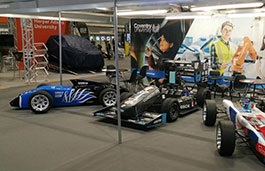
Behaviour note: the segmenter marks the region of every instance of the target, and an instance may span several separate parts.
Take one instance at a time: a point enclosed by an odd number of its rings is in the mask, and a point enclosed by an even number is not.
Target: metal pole
[[[61,30],[61,12],[59,12],[59,21],[58,23],[59,27],[58,25],[59,33],[59,65],[60,79],[60,85],[62,85],[62,37],[61,33],[62,35]]]
[[[33,23],[32,19],[22,18],[21,18],[22,36],[22,43],[24,62],[24,67],[25,74],[24,72],[25,79],[29,85],[31,81],[36,76],[35,73],[35,69],[33,65],[31,65],[31,59],[33,59],[34,52],[33,48],[34,42]]]
[[[120,104],[120,92],[119,75],[119,66],[118,59],[119,61],[118,52],[118,30],[117,25],[118,27],[117,9],[117,0],[114,0],[114,31],[115,51],[115,57],[116,75],[116,82],[117,88],[116,86],[117,98],[117,107],[118,125],[118,143],[121,144],[122,142],[121,125],[121,121]]]
[[[39,8],[39,1],[38,0],[34,0],[36,1],[36,8]]]

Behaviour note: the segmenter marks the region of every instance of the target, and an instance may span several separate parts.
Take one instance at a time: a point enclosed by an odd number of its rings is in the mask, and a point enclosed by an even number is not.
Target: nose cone
[[[14,98],[14,99],[10,101],[10,106],[15,107],[19,107],[19,97],[18,97]]]

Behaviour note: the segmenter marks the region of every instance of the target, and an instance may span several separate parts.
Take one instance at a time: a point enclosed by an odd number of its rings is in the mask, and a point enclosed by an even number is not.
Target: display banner
[[[192,22],[192,20],[183,20],[167,21],[163,19],[131,19],[131,47],[130,51],[131,59],[131,69],[140,68],[145,65],[149,65],[149,69],[147,72],[147,76],[154,78],[159,78],[164,77],[164,73],[162,64],[162,60],[167,59],[174,59],[179,49]]]
[[[34,39],[34,43],[46,43],[50,36],[53,35],[58,35],[59,33],[58,26],[58,22],[60,21],[54,20],[47,20],[37,19],[33,19],[33,27]],[[20,18],[18,18],[15,20],[16,24],[16,36],[18,52],[23,50],[22,43],[22,30]],[[67,21],[61,21],[62,25],[61,30],[62,30],[62,34],[68,34],[69,30],[69,22]],[[24,62],[20,62],[19,66],[22,70],[24,67]]]
[[[146,44],[152,35],[158,32],[161,26],[163,19],[131,19],[131,47],[130,54],[133,59],[132,58],[131,64],[132,68],[139,68],[145,64],[145,54]]]
[[[46,43],[50,36],[53,35],[57,35],[59,34],[58,25],[59,20],[49,20],[37,19],[33,19],[33,23],[34,41],[35,43],[39,43],[41,42]],[[20,19],[16,19],[17,29],[17,33],[18,49],[21,50],[22,50],[22,36]],[[68,34],[69,32],[69,22],[67,21],[62,21],[62,27],[61,25],[62,30],[62,34]]]
[[[58,35],[59,33],[58,27],[59,21],[57,20],[47,20],[37,19],[33,19],[34,35],[34,42],[41,42],[46,43],[50,36],[53,35]],[[62,34],[67,34],[69,29],[69,22],[67,21],[61,21],[61,24]]]
[[[8,24],[8,18],[6,17],[0,17],[0,23],[3,24]]]
[[[246,75],[247,78],[260,78],[265,79],[265,34],[264,29],[265,25],[264,18],[245,17],[245,18],[211,17],[213,18],[188,20],[170,20],[166,21],[165,19],[131,19],[131,47],[130,51],[132,68],[140,68],[144,65],[149,65],[148,73],[153,73],[151,77],[156,77],[155,71],[163,71],[163,66],[161,66],[163,59],[170,59],[191,61],[201,59],[208,59],[209,63],[209,70],[220,70],[221,75],[226,76],[230,76],[236,73],[240,73]],[[172,48],[173,50],[169,51],[161,43],[167,41],[167,48]],[[165,32],[170,33],[170,39],[165,35],[162,37]]]
[[[264,18],[256,18],[252,17],[242,18],[214,17],[207,19],[195,19],[190,28],[178,52],[177,59],[193,60],[197,58],[196,55],[201,59],[209,59],[210,70],[220,70],[223,76],[230,76],[237,73],[244,74],[248,78],[257,78],[255,77],[265,78],[264,70],[265,72],[264,61],[265,61],[264,50],[261,50],[263,46],[265,47],[263,38],[264,32]],[[227,43],[223,45],[224,39],[227,39]]]

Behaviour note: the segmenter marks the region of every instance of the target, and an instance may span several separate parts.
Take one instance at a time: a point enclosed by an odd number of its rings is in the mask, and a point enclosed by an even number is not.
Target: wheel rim
[[[112,106],[116,104],[116,92],[114,91],[109,91],[105,93],[103,97],[103,102],[105,105],[106,106]]]
[[[178,117],[177,111],[178,112],[177,108],[177,104],[173,104],[170,110],[169,114],[172,119],[174,119]]]
[[[221,133],[222,135],[220,126],[217,127],[216,138],[216,144],[218,151],[221,147]]]
[[[203,105],[202,118],[204,122],[206,119],[206,115],[207,109],[206,105]]]
[[[39,95],[41,94],[34,96],[31,101],[31,105],[34,110],[37,111],[43,111],[47,109],[49,105],[49,101],[48,97],[44,96],[46,95]]]

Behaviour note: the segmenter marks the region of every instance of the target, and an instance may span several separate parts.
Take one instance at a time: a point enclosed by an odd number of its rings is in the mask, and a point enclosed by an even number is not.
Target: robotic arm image
[[[243,66],[247,53],[251,58],[251,59],[255,61],[256,60],[258,56],[256,51],[253,46],[253,44],[249,38],[248,37],[244,37],[242,42],[238,47],[235,54],[233,55],[232,60],[232,72],[235,73],[243,73]]]

